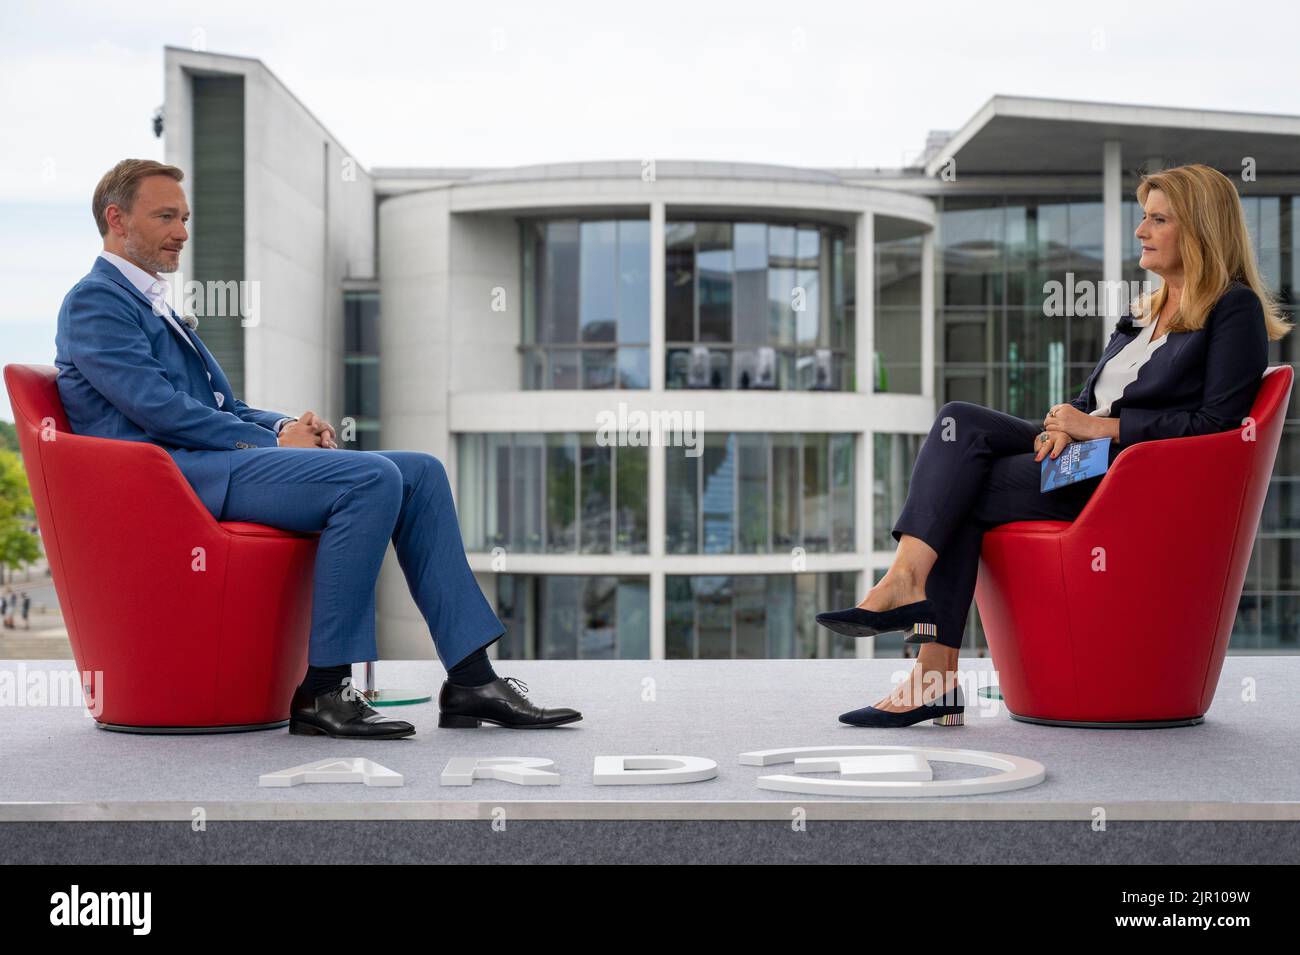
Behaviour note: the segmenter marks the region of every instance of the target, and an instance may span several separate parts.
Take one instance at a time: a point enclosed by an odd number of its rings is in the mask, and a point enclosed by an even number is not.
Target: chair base
[[[248,732],[282,728],[288,725],[289,719],[263,723],[189,727],[185,726],[170,727],[166,726],[138,726],[106,723],[98,721],[94,724],[105,731],[140,734],[182,735],[214,734]]]
[[[1083,721],[1048,719],[1022,716],[1009,711],[1011,719],[1018,721],[1043,725],[1100,729],[1155,729],[1197,725],[1204,722],[1204,715],[1192,717],[1167,720],[1133,721]]]

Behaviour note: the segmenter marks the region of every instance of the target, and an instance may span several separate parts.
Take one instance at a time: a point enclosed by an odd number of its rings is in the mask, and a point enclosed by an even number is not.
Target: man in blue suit
[[[97,185],[91,206],[105,248],[90,270],[65,297],[59,314],[56,341],[57,385],[74,433],[156,443],[168,451],[206,508],[220,521],[253,521],[299,532],[318,531],[308,670],[291,703],[290,733],[353,738],[401,738],[415,733],[411,723],[382,717],[350,683],[351,664],[377,658],[374,587],[389,539],[448,673],[439,697],[441,727],[475,727],[484,722],[519,728],[551,727],[582,719],[575,709],[542,709],[524,695],[521,681],[496,676],[484,649],[506,631],[478,587],[467,564],[445,467],[433,455],[407,451],[364,452],[338,449],[334,427],[310,410],[297,418],[250,407],[236,397],[222,369],[195,332],[196,319],[178,316],[167,302],[167,284],[159,275],[177,271],[190,216],[179,168],[145,159],[119,162]]]

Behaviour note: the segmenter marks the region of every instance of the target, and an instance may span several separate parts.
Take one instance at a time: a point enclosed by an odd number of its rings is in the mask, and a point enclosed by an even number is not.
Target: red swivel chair
[[[991,528],[984,536],[975,597],[1006,705],[1014,720],[1057,725],[1132,728],[1190,725],[1204,721],[1220,675],[1280,438],[1293,381],[1291,366],[1267,368],[1251,411],[1254,439],[1246,427],[1214,434],[1147,441],[1127,447],[1117,455],[1083,510],[1074,521],[1019,521]]]
[[[306,669],[317,534],[293,534],[259,524],[215,521],[167,453],[153,443],[82,436],[71,433],[58,393],[54,366],[10,364],[3,369],[42,538],[88,707],[102,728],[135,732],[198,733],[273,728],[287,724],[291,696]]]

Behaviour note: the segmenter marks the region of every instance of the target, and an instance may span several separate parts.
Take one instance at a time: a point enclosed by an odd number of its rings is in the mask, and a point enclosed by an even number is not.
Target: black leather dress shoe
[[[356,739],[396,739],[412,736],[416,730],[410,722],[383,717],[371,706],[362,692],[350,684],[344,684],[315,697],[301,685],[296,689],[291,705],[289,732],[295,735],[327,735],[332,737]]]
[[[562,725],[583,719],[581,713],[569,708],[540,708],[526,697],[527,685],[512,677],[499,678],[482,686],[461,686],[444,680],[439,697],[440,715],[438,726],[444,728],[474,728],[485,722],[508,728],[544,728]]]
[[[816,614],[816,622],[834,632],[853,637],[869,636],[899,631],[909,631],[903,642],[910,644],[933,642],[937,639],[936,610],[929,598],[883,611],[871,611],[858,607]]]

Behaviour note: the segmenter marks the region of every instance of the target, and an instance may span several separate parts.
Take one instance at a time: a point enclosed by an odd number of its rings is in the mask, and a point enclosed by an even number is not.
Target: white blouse
[[[1108,360],[1098,375],[1094,385],[1094,395],[1098,407],[1089,414],[1097,416],[1109,416],[1110,405],[1121,396],[1126,387],[1138,377],[1139,370],[1168,339],[1167,331],[1152,343],[1151,338],[1157,321],[1153,319],[1140,326],[1143,330],[1135,335],[1132,340]]]

